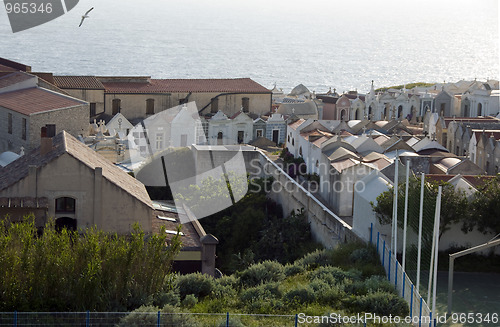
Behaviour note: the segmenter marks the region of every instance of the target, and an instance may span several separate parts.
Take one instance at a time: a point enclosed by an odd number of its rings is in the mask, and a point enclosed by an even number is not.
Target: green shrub
[[[198,301],[197,297],[193,294],[189,294],[185,296],[185,297],[182,301],[182,306],[187,308],[191,308],[197,304],[198,302]]]
[[[350,254],[349,258],[351,262],[356,263],[376,263],[378,259],[376,252],[372,251],[372,249],[370,248],[360,248],[355,250]]]
[[[231,316],[229,318],[229,326],[234,327],[247,327],[241,321],[239,317]],[[220,327],[226,327],[227,325],[227,318],[223,318],[225,319],[220,320],[217,326]]]
[[[171,291],[162,292],[155,296],[153,303],[155,305],[159,307],[162,307],[168,304],[168,305],[175,306],[179,306],[180,304],[180,296],[177,290],[169,290]]]
[[[284,271],[284,267],[280,263],[273,261],[264,261],[264,262],[257,264],[251,266],[242,272],[241,272],[239,277],[241,285],[249,287],[256,286],[262,283],[282,281],[285,277]]]
[[[302,266],[297,264],[286,264],[284,268],[284,272],[286,277],[288,277],[300,274],[304,272],[305,270],[306,269]]]
[[[315,293],[310,287],[306,286],[300,286],[296,288],[291,290],[284,294],[284,299],[287,304],[294,306],[310,303],[315,301],[316,299]]]
[[[214,287],[214,279],[207,275],[203,274],[199,273],[194,273],[180,276],[176,279],[175,284],[178,287],[181,299],[183,299],[189,294],[193,294],[198,298],[202,298],[206,296],[210,295]]]
[[[306,255],[302,258],[295,261],[295,264],[303,267],[306,269],[312,269],[323,266],[329,265],[333,263],[331,259],[331,251],[324,249],[319,249]]]
[[[378,292],[370,293],[360,296],[350,296],[349,298],[345,298],[343,302],[345,308],[354,312],[368,312],[383,316],[388,316],[390,313],[394,316],[405,316],[409,314],[408,306],[404,299],[398,296],[397,294],[377,291]]]
[[[279,283],[271,283],[263,284],[243,290],[240,294],[240,300],[245,303],[246,303],[258,300],[261,301],[267,301],[273,298],[280,298],[282,294],[279,288]]]
[[[121,319],[118,325],[120,327],[135,327],[148,326],[152,326],[156,325],[157,321],[157,313],[159,310],[159,308],[154,306],[142,306],[137,309],[131,312],[126,316]]]
[[[157,325],[159,308],[154,306],[142,306],[131,312],[126,316],[121,319],[117,326],[120,327],[132,327],[155,326]],[[192,327],[198,327],[199,325],[192,316],[188,315],[180,314],[175,307],[166,304],[161,311],[161,326]]]
[[[308,285],[314,292],[316,299],[319,304],[326,305],[332,307],[336,306],[345,295],[345,292],[340,288],[336,286],[332,286],[320,279],[315,279]]]
[[[358,279],[359,274],[354,271],[345,271],[340,268],[331,266],[324,266],[326,267],[321,267],[309,273],[309,280],[319,279],[324,281],[330,285],[334,285],[343,284],[347,278],[347,280],[354,280]]]

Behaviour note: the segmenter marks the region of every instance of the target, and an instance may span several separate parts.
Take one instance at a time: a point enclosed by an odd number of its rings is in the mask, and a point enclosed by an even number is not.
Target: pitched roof
[[[5,72],[13,72],[17,71],[17,69],[4,65],[0,64],[0,71]]]
[[[7,69],[7,71],[22,71],[29,72],[31,71],[31,67],[20,63],[3,58],[0,57],[0,71],[3,69]]]
[[[220,93],[224,92],[233,93],[267,93],[271,94],[271,91],[249,78],[237,78],[235,79],[151,79],[146,82],[129,82],[117,81],[115,82],[108,80],[102,83],[107,93],[147,93],[192,92],[196,93],[205,92],[211,92]]]
[[[5,76],[0,76],[0,89],[16,84],[17,84],[30,79],[37,78],[32,75],[26,73],[20,72],[12,72],[12,73],[4,75]]]
[[[94,76],[53,76],[54,81],[55,85],[61,88],[66,89],[85,89],[100,90],[104,90],[104,85]]]
[[[98,167],[102,167],[102,176],[107,180],[138,200],[152,208],[152,204],[144,185],[101,156],[66,132],[64,131],[52,138],[53,144],[53,149],[42,156],[38,147],[5,167],[0,169],[0,191],[16,183],[28,175],[29,166],[43,167],[64,154],[68,154],[88,167],[93,170]]]
[[[86,102],[80,100],[41,88],[34,87],[32,88],[24,89],[0,94],[0,106],[17,112],[26,115],[30,115],[51,110],[69,108],[86,104]]]

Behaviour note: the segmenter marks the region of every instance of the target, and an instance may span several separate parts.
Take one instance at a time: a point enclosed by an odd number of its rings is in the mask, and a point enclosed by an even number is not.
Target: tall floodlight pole
[[[406,250],[407,228],[408,206],[409,181],[410,165],[410,160],[409,158],[407,159],[406,174],[405,196],[404,215],[404,219],[403,240],[403,244],[402,265],[402,272],[404,278],[405,267],[406,257]]]
[[[396,259],[397,259],[397,213],[398,191],[398,177],[399,171],[398,167],[399,159],[398,152],[396,149],[395,167],[394,188],[393,214],[392,239],[392,245],[393,253]]]
[[[423,213],[424,195],[425,179],[425,175],[423,172],[421,175],[421,190],[420,199],[419,220],[418,238],[417,255],[417,278],[416,287],[418,292],[420,293],[420,279],[421,257],[421,249],[422,231]]]
[[[431,298],[432,288],[433,283],[432,283],[435,273],[436,275],[435,267],[436,269],[435,263],[437,263],[438,246],[438,242],[440,213],[440,207],[441,185],[438,189],[438,195],[436,199],[436,203],[435,212],[433,232],[432,243],[431,257],[429,269],[429,277],[427,299],[427,303],[430,309],[431,307],[430,302]]]
[[[436,208],[435,227],[436,231],[434,236],[436,245],[435,250],[434,258],[435,256],[434,267],[434,277],[433,286],[432,311],[435,317],[437,317],[436,308],[436,304],[437,282],[437,274],[438,262],[439,240],[440,217],[441,207],[442,186],[439,186],[438,191],[438,195],[436,203]]]

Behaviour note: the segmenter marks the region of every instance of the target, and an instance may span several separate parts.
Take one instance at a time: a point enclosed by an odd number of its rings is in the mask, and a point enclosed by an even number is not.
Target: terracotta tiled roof
[[[477,188],[481,187],[486,183],[491,180],[495,178],[495,176],[490,176],[482,175],[478,176],[470,175],[463,175],[462,177],[467,180],[470,184]]]
[[[104,85],[94,76],[53,76],[55,85],[63,89],[85,89],[100,90],[104,90]]]
[[[0,71],[5,72],[13,72],[18,71],[17,69],[4,65],[0,64]]]
[[[152,224],[152,233],[159,233],[162,226],[163,226],[169,231],[177,231],[177,227],[181,224],[177,213],[163,211],[159,210],[155,210],[153,213]],[[200,236],[194,227],[192,222],[182,224],[181,231],[182,250],[192,250],[201,248]],[[158,218],[158,216],[168,218],[175,219],[175,222],[173,221]],[[172,234],[168,234],[167,239],[171,239],[176,235]]]
[[[14,72],[1,76],[0,77],[0,89],[31,79],[36,77],[33,76],[22,72]]]
[[[289,125],[289,126],[291,129],[296,130],[301,124],[305,122],[305,120],[304,119],[300,119]]]
[[[237,79],[152,79],[148,82],[102,82],[105,88],[107,93],[148,93],[189,92],[198,93],[203,92],[226,93],[267,93],[271,94],[271,91],[249,78],[239,78]]]
[[[22,71],[29,72],[31,71],[31,67],[14,61],[3,58],[0,58],[0,65],[7,68],[14,69],[14,71]]]
[[[40,155],[40,147],[36,148],[5,167],[0,169],[0,190],[5,189],[14,184],[28,175],[28,168],[32,165],[39,167],[45,166],[57,158],[67,153],[94,171],[96,167],[102,167],[102,176],[107,180],[138,200],[152,208],[152,203],[146,190],[144,185],[129,175],[100,155],[96,153],[91,149],[66,132],[63,131],[53,138],[53,149],[44,155]]]
[[[67,108],[87,104],[85,102],[47,90],[36,87],[32,88],[15,91],[0,94],[0,106],[17,112],[25,115],[29,115],[47,111],[50,110]]]

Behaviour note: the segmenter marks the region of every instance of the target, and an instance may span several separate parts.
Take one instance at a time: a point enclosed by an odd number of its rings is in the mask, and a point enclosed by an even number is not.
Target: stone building
[[[69,133],[75,136],[88,134],[89,107],[88,103],[77,99],[39,86],[39,77],[23,72],[15,72],[0,76],[0,153],[7,150],[17,152],[23,147],[28,152],[40,143],[40,128],[47,125],[56,133],[64,129]]]
[[[89,103],[89,119],[92,120],[100,114],[104,112],[105,90],[103,85],[95,76],[53,76],[54,82],[55,85],[70,95]]]
[[[0,170],[0,198],[5,201],[19,205],[1,205],[1,217],[9,213],[13,219],[20,219],[26,214],[32,211],[35,213],[37,226],[43,226],[49,217],[54,217],[57,226],[65,226],[74,229],[96,226],[105,231],[124,233],[130,232],[134,223],[139,223],[145,232],[151,232],[151,219],[153,212],[152,204],[144,185],[99,155],[65,131],[63,131],[53,137],[43,136],[39,146]]]
[[[185,103],[194,101],[199,110],[200,114],[216,113],[220,110],[229,116],[236,114],[242,107],[244,112],[263,114],[270,112],[272,92],[249,78],[229,79],[154,79],[146,77],[97,77],[105,89],[105,96],[104,111],[108,114],[114,115],[120,111],[129,120],[146,118],[159,112]]]

